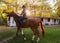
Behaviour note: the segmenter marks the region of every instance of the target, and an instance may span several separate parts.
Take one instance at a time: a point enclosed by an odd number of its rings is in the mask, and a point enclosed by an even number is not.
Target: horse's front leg
[[[21,32],[20,28],[17,28],[16,37],[18,37],[20,30]]]
[[[26,39],[26,37],[23,31],[23,28],[21,32],[24,38],[25,41]]]
[[[16,35],[12,38],[17,38],[19,34],[21,31],[21,30],[18,26],[17,28]]]

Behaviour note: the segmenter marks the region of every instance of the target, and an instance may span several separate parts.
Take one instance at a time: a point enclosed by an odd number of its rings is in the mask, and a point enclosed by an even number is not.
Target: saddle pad
[[[19,23],[22,24],[25,22],[27,18],[22,16],[19,16]]]

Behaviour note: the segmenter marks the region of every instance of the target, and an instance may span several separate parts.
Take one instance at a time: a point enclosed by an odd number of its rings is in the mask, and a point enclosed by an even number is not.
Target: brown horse
[[[35,36],[37,36],[38,38],[37,38],[37,43],[39,41],[39,32],[38,32],[38,27],[40,26],[42,31],[42,34],[44,36],[44,33],[45,33],[44,29],[43,29],[42,21],[40,20],[40,18],[36,18],[36,17],[27,17],[26,21],[23,23],[23,26],[20,25],[20,23],[19,23],[19,16],[15,12],[10,12],[8,14],[9,17],[11,16],[12,17],[13,17],[16,23],[16,27],[17,27],[17,32],[16,32],[16,36],[18,36],[19,30],[21,32],[21,28],[27,28],[30,27],[34,34],[32,38],[32,41],[34,41]],[[25,40],[26,38],[24,38]],[[25,35],[22,33],[22,34]],[[25,37],[25,36],[24,37]]]

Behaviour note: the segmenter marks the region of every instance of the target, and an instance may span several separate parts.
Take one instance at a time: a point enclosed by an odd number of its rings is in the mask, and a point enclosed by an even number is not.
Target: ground
[[[41,39],[39,43],[60,43],[60,26],[45,26],[45,37],[43,38],[41,34],[41,31],[38,29],[40,32],[40,37]],[[30,28],[26,29],[28,28],[24,29],[23,29],[26,35],[27,39],[27,41],[23,41],[23,36],[21,34],[18,38],[9,40],[7,43],[31,43],[31,38],[33,34],[33,33]],[[2,26],[0,26],[0,41],[1,41],[6,38],[11,36],[16,33],[16,28],[8,27],[9,28],[4,28],[4,25],[2,29]],[[33,42],[36,43],[36,42],[37,41]]]

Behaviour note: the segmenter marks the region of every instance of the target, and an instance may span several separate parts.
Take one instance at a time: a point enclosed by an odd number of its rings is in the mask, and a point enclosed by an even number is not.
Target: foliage
[[[34,0],[30,1],[32,0],[26,0],[28,1],[24,0],[25,1],[19,0],[20,1],[14,0],[0,0],[2,2],[6,4],[6,6],[3,6],[3,10],[6,10],[7,12],[11,12],[12,10],[16,12],[17,14],[18,10],[20,10],[23,4],[24,4],[28,5],[27,9],[29,7],[32,7],[32,9],[32,10],[31,9],[31,8],[30,8],[31,13],[31,16],[36,16],[49,17],[53,17],[53,16],[57,17],[60,16],[60,1],[58,0],[57,1],[56,6],[59,8],[56,9],[56,13],[52,13],[52,12],[50,4],[46,3],[47,0]],[[4,8],[7,7],[7,9]],[[33,10],[32,12],[33,9],[34,10],[34,12]],[[58,13],[58,16],[57,15]]]
[[[44,1],[39,1],[41,2],[37,5],[33,5],[34,4],[30,5],[34,11],[34,16],[38,16],[45,17],[50,17],[52,12],[50,5]],[[35,3],[37,4],[39,2]],[[32,11],[31,13],[33,13]]]
[[[8,4],[8,2],[3,1],[5,0],[0,0],[0,25],[6,25],[6,16],[7,15],[3,14],[3,10],[6,10],[7,8],[8,7],[4,5],[4,6],[1,4]]]
[[[60,16],[60,0],[56,0],[57,2],[55,5],[56,8],[57,6],[56,13],[58,16],[59,18]]]
[[[7,14],[5,13],[2,14],[3,18],[7,18]]]
[[[6,23],[5,19],[2,19],[1,15],[0,18],[0,25],[6,25]]]

